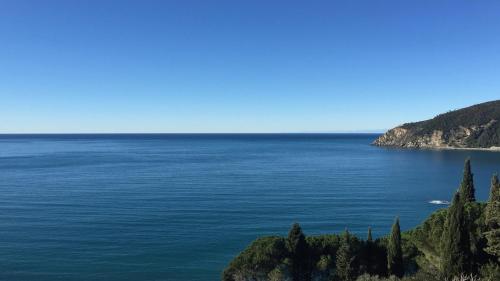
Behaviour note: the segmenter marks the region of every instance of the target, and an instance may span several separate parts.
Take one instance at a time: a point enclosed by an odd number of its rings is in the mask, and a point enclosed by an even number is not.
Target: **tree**
[[[377,258],[378,258],[376,250],[376,246],[374,242],[373,242],[371,226],[370,228],[369,226],[368,231],[367,238],[364,249],[363,256],[363,264],[361,270],[363,272],[368,273],[372,275],[376,275],[377,271],[377,265],[378,263]]]
[[[341,244],[337,252],[336,259],[336,271],[339,278],[343,281],[350,281],[354,279],[354,273],[353,264],[354,258],[352,250],[350,244],[350,234],[346,228],[344,235],[343,235]]]
[[[472,202],[476,201],[475,196],[475,190],[473,180],[473,174],[471,171],[470,157],[465,162],[464,166],[463,177],[459,190],[460,194],[460,198],[462,199],[464,203],[468,202]]]
[[[485,234],[487,241],[487,246],[485,250],[488,253],[496,257],[500,262],[500,185],[499,180],[496,174],[492,177],[489,200],[485,212],[485,219],[487,230]]]
[[[442,270],[443,276],[450,278],[464,274],[470,273],[470,244],[469,233],[464,212],[464,201],[460,198],[460,194],[458,191],[454,197],[451,206],[449,207],[442,240]]]
[[[396,219],[392,227],[391,233],[389,239],[387,249],[387,259],[388,271],[390,275],[394,275],[401,278],[404,274],[403,256],[402,252],[401,237],[401,233],[400,229],[399,218]]]
[[[308,272],[307,263],[308,259],[307,254],[307,243],[305,237],[299,224],[295,222],[290,230],[288,236],[288,246],[291,256],[291,271],[292,277],[294,281],[301,281],[308,280]]]

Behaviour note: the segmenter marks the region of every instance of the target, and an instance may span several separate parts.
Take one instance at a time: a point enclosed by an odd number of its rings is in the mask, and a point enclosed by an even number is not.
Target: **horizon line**
[[[153,135],[184,134],[186,135],[191,134],[205,135],[212,134],[231,134],[235,135],[240,134],[240,135],[249,134],[382,134],[386,131],[380,131],[375,131],[322,131],[314,132],[316,131],[306,132],[0,132],[0,135],[142,135],[149,134]]]

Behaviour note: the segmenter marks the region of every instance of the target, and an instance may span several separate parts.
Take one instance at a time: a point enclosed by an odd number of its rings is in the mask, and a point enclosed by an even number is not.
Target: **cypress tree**
[[[464,165],[463,178],[459,190],[461,199],[465,202],[472,202],[476,201],[475,196],[475,190],[473,180],[473,174],[471,170],[470,158],[467,158]]]
[[[448,210],[445,228],[442,239],[443,248],[442,249],[442,272],[445,277],[451,278],[465,274],[470,273],[470,250],[469,233],[465,219],[464,201],[460,198],[460,194],[458,191],[454,197],[451,205]]]
[[[401,278],[404,274],[403,256],[402,252],[401,237],[399,218],[396,218],[395,222],[392,227],[391,234],[389,238],[387,249],[387,259],[388,271],[390,275],[394,275]]]
[[[290,230],[288,236],[288,246],[291,256],[291,271],[292,277],[294,281],[301,281],[308,280],[307,275],[308,275],[307,268],[307,243],[305,237],[299,224],[295,222]]]
[[[489,200],[485,212],[487,231],[485,234],[487,241],[487,246],[485,250],[488,253],[496,257],[500,262],[500,185],[499,180],[496,174],[492,177]]]
[[[367,239],[365,244],[363,262],[364,260],[364,264],[362,270],[364,272],[370,273],[369,274],[371,275],[376,273],[377,255],[376,257],[375,249],[376,251],[375,246],[373,242],[371,226],[368,229]]]
[[[341,244],[337,252],[336,259],[336,272],[341,281],[349,281],[353,280],[354,276],[354,272],[352,262],[353,264],[354,257],[351,249],[350,242],[350,235],[346,228],[344,235],[343,235]]]

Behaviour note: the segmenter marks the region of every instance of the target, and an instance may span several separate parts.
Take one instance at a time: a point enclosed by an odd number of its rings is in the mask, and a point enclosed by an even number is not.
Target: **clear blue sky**
[[[230,0],[225,1],[191,0],[136,1],[74,0],[49,1],[0,0],[0,132],[274,132],[370,131],[389,128],[404,122],[430,118],[441,112],[489,100],[500,99],[500,0],[394,1],[374,0],[314,1]]]

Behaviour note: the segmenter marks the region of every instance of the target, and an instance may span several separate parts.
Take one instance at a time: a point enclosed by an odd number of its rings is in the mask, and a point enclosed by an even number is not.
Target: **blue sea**
[[[285,235],[292,223],[299,222],[307,235],[341,232],[346,227],[363,238],[369,225],[377,236],[387,234],[395,217],[399,216],[404,230],[414,227],[442,205],[429,204],[430,200],[450,200],[460,181],[464,159],[471,156],[478,198],[482,200],[487,198],[490,176],[500,170],[500,153],[481,151],[404,150],[374,147],[369,144],[379,135],[371,134],[140,134],[136,135],[0,135],[0,280],[19,281],[70,280],[137,280],[202,281],[219,280],[223,268],[253,240],[262,235]]]

